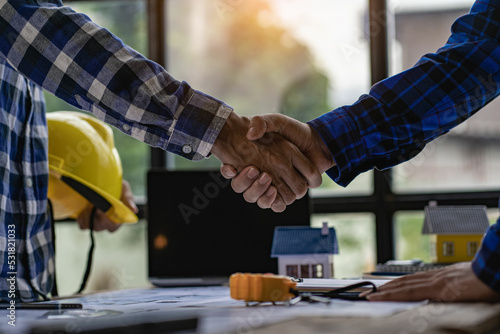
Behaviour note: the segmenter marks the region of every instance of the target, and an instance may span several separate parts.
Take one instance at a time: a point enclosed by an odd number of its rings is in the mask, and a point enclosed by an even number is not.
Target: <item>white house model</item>
[[[328,228],[327,223],[323,223],[323,228],[312,228],[308,226],[279,226],[275,228],[271,253],[271,257],[278,258],[278,274],[298,278],[333,278],[334,273],[333,260],[333,254],[338,254],[338,246],[335,229],[333,228]]]

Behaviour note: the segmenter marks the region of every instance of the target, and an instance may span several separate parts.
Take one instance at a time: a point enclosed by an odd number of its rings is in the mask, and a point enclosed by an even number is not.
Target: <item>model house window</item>
[[[308,265],[301,265],[301,273],[300,277],[303,278],[310,278],[310,266]]]
[[[444,242],[443,245],[443,256],[453,256],[454,254],[454,242]]]
[[[478,242],[468,242],[467,245],[467,255],[470,256],[474,256],[476,254],[479,244],[478,246]]]
[[[317,264],[313,265],[313,278],[323,278],[323,265],[321,264]]]
[[[298,266],[296,265],[287,265],[286,268],[286,272],[287,276],[298,278]]]

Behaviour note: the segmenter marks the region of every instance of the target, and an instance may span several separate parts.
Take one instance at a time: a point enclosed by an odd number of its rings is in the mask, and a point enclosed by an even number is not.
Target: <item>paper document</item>
[[[303,279],[303,281],[297,284],[297,289],[300,291],[327,291],[339,288],[358,283],[364,281],[368,281],[373,283],[377,287],[378,287],[390,281],[391,280],[385,279],[356,280],[334,279]],[[362,290],[365,288],[359,288]]]

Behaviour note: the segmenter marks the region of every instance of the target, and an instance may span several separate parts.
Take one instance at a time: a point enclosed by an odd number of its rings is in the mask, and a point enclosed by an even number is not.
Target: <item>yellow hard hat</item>
[[[61,111],[47,114],[49,149],[49,178],[48,197],[53,206],[54,219],[60,219],[71,218],[76,219],[85,208],[89,202],[106,213],[111,220],[116,223],[130,223],[137,222],[138,218],[120,199],[122,188],[122,168],[120,159],[114,144],[113,133],[109,126],[92,116],[78,112]]]

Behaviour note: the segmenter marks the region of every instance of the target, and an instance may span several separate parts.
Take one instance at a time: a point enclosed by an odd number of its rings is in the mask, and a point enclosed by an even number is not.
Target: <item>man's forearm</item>
[[[210,149],[232,108],[214,98],[193,89],[185,82],[177,81],[159,65],[136,52],[107,30],[93,23],[86,15],[74,12],[69,6],[57,6],[57,0],[52,3],[21,0],[0,2],[0,54],[18,71],[45,89],[78,108],[92,112],[99,118],[116,127],[123,132],[154,147],[159,147],[192,160],[199,160],[208,156]]]

